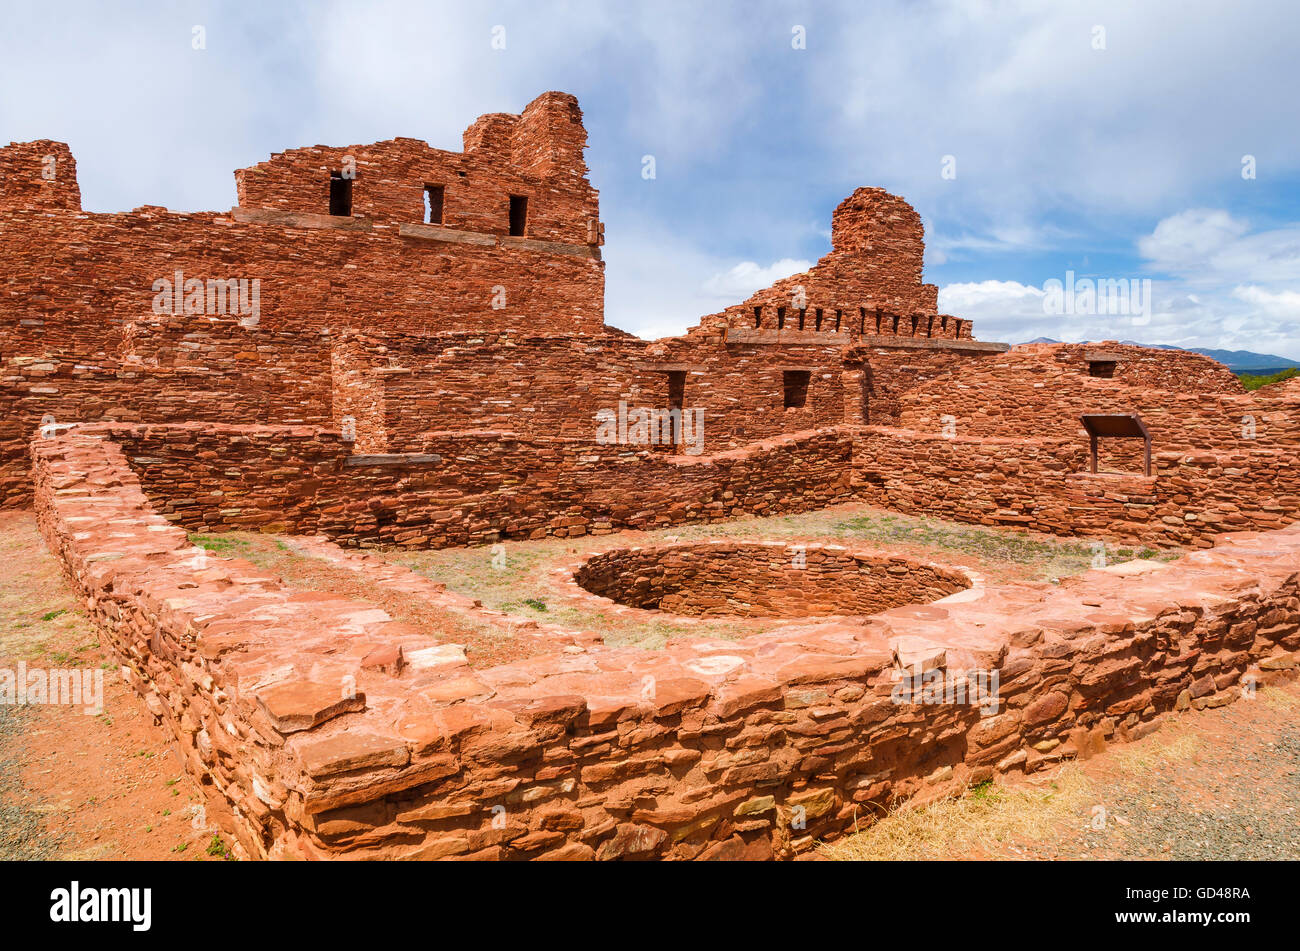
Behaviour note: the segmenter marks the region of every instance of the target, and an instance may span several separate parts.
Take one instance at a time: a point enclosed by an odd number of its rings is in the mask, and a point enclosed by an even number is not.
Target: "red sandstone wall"
[[[553,249],[521,239],[486,246],[451,238],[399,235],[396,225],[337,226],[337,220],[246,219],[211,213],[180,214],[159,210],[91,216],[69,211],[1,210],[0,215],[0,322],[26,352],[74,346],[88,355],[102,350],[109,335],[130,319],[153,313],[155,281],[172,280],[177,269],[188,279],[260,280],[260,326],[266,329],[311,331],[358,326],[427,332],[518,327],[593,334],[603,327],[603,262],[588,247]]]
[[[669,371],[685,372],[684,407],[704,412],[704,452],[713,452],[781,434],[840,424],[845,416],[841,350],[837,347],[727,347],[690,337],[650,342],[627,336],[583,338],[513,334],[444,335],[437,337],[353,334],[339,345],[350,368],[368,363],[364,388],[371,406],[382,402],[388,451],[421,451],[426,432],[450,429],[503,429],[529,436],[558,436],[595,441],[600,410],[617,413],[620,401],[630,408],[669,408]],[[784,408],[784,369],[806,368],[812,377],[804,407]],[[363,386],[351,375],[350,386]]]
[[[418,139],[399,138],[370,145],[301,148],[275,154],[269,161],[235,172],[240,208],[328,215],[331,173],[342,171],[348,159],[356,171],[352,186],[353,216],[380,221],[424,223],[424,186],[444,186],[444,228],[501,236],[509,233],[509,196],[518,194],[529,198],[527,238],[578,245],[588,244],[589,221],[599,218],[597,192],[586,180],[586,133],[575,97],[548,91],[529,104],[520,116],[500,115],[480,118],[466,133],[464,153],[434,149]],[[482,128],[497,125],[496,136],[483,135]]]
[[[75,160],[66,144],[49,140],[38,140],[24,143],[12,143],[0,150],[0,209],[20,208],[81,211],[81,203]]]
[[[1300,474],[1293,465],[1294,451],[1252,447],[1214,452],[1160,451],[1153,460],[1157,476],[1088,474],[1087,443],[1076,440],[954,436],[870,426],[860,432],[855,471],[858,498],[890,509],[996,526],[1013,526],[1051,533],[1193,547],[1207,547],[1219,532],[1278,529],[1300,517]]]
[[[923,227],[919,215],[906,201],[879,188],[859,188],[836,208],[832,220],[832,250],[810,270],[782,280],[721,313],[702,318],[697,333],[709,333],[725,329],[730,339],[810,333],[830,339],[879,335],[957,339],[972,339],[971,323],[937,313],[937,287],[922,283],[924,244]]]
[[[795,545],[733,541],[707,543],[611,550],[589,557],[574,574],[574,581],[584,590],[625,606],[694,617],[813,618],[830,615],[865,616],[908,604],[925,604],[970,587],[971,579],[957,571],[887,553],[851,550],[839,545],[797,545],[798,564],[793,563]]]
[[[769,346],[758,344],[728,344],[695,335],[649,342],[625,335],[584,338],[497,333],[427,336],[350,333],[337,344],[336,398],[352,406],[369,431],[360,434],[368,451],[421,451],[425,432],[448,429],[504,429],[528,435],[595,439],[600,410],[617,411],[620,401],[631,407],[669,407],[669,372],[685,373],[684,406],[704,412],[704,452],[712,452],[787,433],[866,420],[888,422],[895,418],[911,390],[960,363],[985,356],[982,352],[944,349],[907,349],[899,345],[845,349],[839,344]],[[784,372],[803,369],[811,375],[804,407],[785,407]],[[382,431],[388,442],[371,436]]]
[[[236,174],[241,206],[228,213],[176,213],[149,206],[124,214],[81,214],[74,162],[65,145],[44,141],[12,145],[0,151],[0,330],[24,353],[66,349],[98,355],[127,320],[153,312],[157,282],[182,272],[186,280],[258,280],[261,326],[273,330],[314,330],[355,326],[428,332],[459,329],[524,328],[534,331],[596,333],[603,327],[603,263],[600,259],[597,192],[588,183],[582,154],[587,139],[576,100],[562,93],[544,93],[521,116],[504,116],[506,139],[494,143],[467,133],[466,153],[444,152],[407,138],[365,146],[292,150]],[[329,217],[329,179],[346,157],[356,161],[352,217]],[[424,188],[431,183],[445,186],[444,226],[424,225]],[[508,236],[511,194],[529,198],[525,236]],[[43,156],[54,155],[55,179],[42,179]]]
[[[897,419],[901,427],[931,432],[940,431],[946,414],[959,435],[1050,437],[1069,430],[1087,443],[1079,417],[1085,413],[1138,413],[1152,434],[1154,450],[1201,450],[1260,447],[1300,446],[1300,401],[1285,394],[1248,394],[1228,368],[1200,354],[1109,344],[1090,345],[1027,345],[982,361],[955,365],[948,373],[912,390]],[[1113,378],[1090,377],[1085,355],[1120,355]]]
[[[122,445],[147,494],[166,517],[196,531],[253,530],[325,534],[345,545],[390,544],[414,548],[482,544],[505,538],[584,535],[720,519],[736,515],[808,510],[855,498],[898,511],[1055,533],[1161,545],[1207,547],[1220,532],[1279,528],[1300,516],[1300,479],[1289,451],[1262,449],[1233,453],[1159,453],[1156,478],[1086,474],[1086,449],[1071,439],[1027,440],[943,436],[879,427],[842,427],[789,436],[697,458],[498,432],[457,432],[426,435],[420,455],[354,456],[337,434],[310,427],[239,427],[196,425],[107,425],[84,430],[108,433]]]
[[[598,437],[598,412],[669,407],[669,371],[685,373],[685,408],[704,411],[702,452],[711,453],[779,435],[863,420],[891,422],[911,390],[961,362],[983,357],[984,353],[881,345],[876,347],[727,345],[697,335],[651,342],[625,335],[578,336],[483,332],[434,335],[276,330],[227,318],[145,316],[132,318],[105,340],[102,354],[89,359],[73,344],[67,349],[20,346],[0,346],[6,356],[0,390],[10,411],[0,422],[0,480],[7,505],[28,500],[26,442],[45,415],[60,422],[110,420],[170,423],[197,420],[243,423],[329,424],[341,429],[347,416],[355,422],[358,452],[422,452],[429,432],[482,429],[510,430],[526,437],[564,437],[593,443]],[[811,376],[804,407],[784,407],[784,370],[805,369]]]
[[[852,439],[836,430],[802,434],[710,456],[676,457],[619,446],[603,447],[584,441],[521,437],[507,433],[477,432],[428,435],[422,456],[354,456],[338,434],[309,427],[236,427],[205,424],[167,426],[102,424],[83,428],[85,433],[104,433],[120,443],[144,490],[168,519],[196,531],[252,530],[326,534],[345,545],[391,544],[406,547],[443,547],[549,535],[562,537],[721,519],[744,513],[771,514],[811,510],[851,498]]]
[[[0,417],[0,504],[7,506],[30,504],[29,441],[47,417],[58,423],[109,420],[172,423],[203,420],[232,423],[272,423],[327,425],[331,422],[331,388],[328,372],[331,337],[317,332],[297,333],[245,328],[234,322],[185,317],[134,320],[126,324],[113,344],[112,355],[89,359],[77,351],[52,350],[29,356],[5,346],[0,371],[0,403],[6,410]]]
[[[85,432],[34,443],[38,523],[132,683],[175,737],[188,769],[225,809],[219,813],[250,857],[496,858],[791,858],[908,798],[944,796],[1003,771],[1029,771],[1152,732],[1165,711],[1230,704],[1244,673],[1267,680],[1295,667],[1300,646],[1299,534],[1293,529],[1233,543],[1132,578],[1095,571],[1062,584],[986,589],[975,600],[893,609],[866,622],[772,631],[725,645],[687,640],[661,652],[581,647],[499,668],[397,665],[391,658],[422,652],[431,641],[368,604],[293,590],[238,560],[198,564],[183,534],[152,512],[114,443]],[[901,677],[926,670],[961,684],[978,672],[999,674],[992,706],[930,700]]]

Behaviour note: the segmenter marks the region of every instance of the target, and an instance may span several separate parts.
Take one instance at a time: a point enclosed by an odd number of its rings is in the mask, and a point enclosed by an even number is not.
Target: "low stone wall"
[[[487,543],[510,538],[567,537],[722,519],[738,515],[805,511],[851,499],[852,436],[837,429],[796,434],[709,456],[677,456],[583,441],[522,437],[512,433],[486,432],[428,434],[422,454],[358,455],[337,433],[306,427],[249,427],[200,424],[168,426],[87,426],[120,443],[158,510],[176,523],[197,531],[254,530],[326,535],[341,544],[434,548]]]
[[[859,428],[854,474],[856,496],[863,501],[909,514],[933,515],[965,522],[1162,546],[1208,547],[1221,532],[1277,529],[1300,517],[1300,477],[1292,450],[1246,446],[1236,451],[1161,451],[1153,457],[1154,476],[1149,478],[1138,472],[1090,474],[1087,442],[1071,438],[1040,439],[955,436],[882,427]]]
[[[658,652],[580,645],[506,666],[474,670],[429,634],[396,623],[372,605],[288,587],[246,563],[202,556],[150,504],[111,434],[87,428],[33,442],[36,506],[42,532],[150,710],[172,729],[189,768],[214,798],[230,804],[230,831],[250,856],[497,859],[787,858],[864,823],[901,798],[941,796],[1000,771],[1030,770],[1152,731],[1166,710],[1223,705],[1243,696],[1242,678],[1289,676],[1300,650],[1300,525],[1268,534],[1236,536],[1166,565],[1136,563],[1049,584],[969,589],[929,605],[892,608],[867,620],[788,624],[736,642],[687,641]]]
[[[927,603],[971,586],[970,579],[960,572],[885,553],[852,551],[842,546],[718,541],[710,543],[612,550],[590,557],[573,577],[582,589],[622,605],[695,617],[811,617],[831,615],[868,615],[905,604]]]

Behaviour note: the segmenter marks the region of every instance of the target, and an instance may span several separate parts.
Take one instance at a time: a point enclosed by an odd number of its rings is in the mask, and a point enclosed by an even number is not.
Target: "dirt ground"
[[[183,770],[164,727],[156,726],[140,698],[126,686],[40,538],[31,512],[0,511],[0,665],[11,670],[22,660],[29,668],[103,670],[103,712],[88,715],[80,705],[0,705],[0,859],[220,859],[226,848],[206,819],[198,786]]]

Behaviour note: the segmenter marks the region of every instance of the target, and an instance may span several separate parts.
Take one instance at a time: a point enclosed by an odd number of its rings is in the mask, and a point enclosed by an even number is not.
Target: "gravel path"
[[[1051,839],[1020,848],[1032,857],[1199,861],[1300,859],[1300,689],[1292,684],[1275,689],[1265,688],[1255,699],[1243,699],[1225,708],[1197,713],[1190,711],[1169,719],[1156,734],[1126,749],[1122,747],[1082,764],[1098,802],[1105,809],[1106,829],[1092,829],[1090,816]]]
[[[20,742],[31,712],[7,705],[0,705],[0,861],[48,859],[56,852],[60,843],[56,837],[50,835],[41,816],[31,808],[30,797],[25,794],[20,782],[21,769],[17,758]]]

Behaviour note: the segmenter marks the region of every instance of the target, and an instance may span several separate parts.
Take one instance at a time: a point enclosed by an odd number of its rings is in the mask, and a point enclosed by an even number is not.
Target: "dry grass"
[[[1069,764],[1057,770],[1042,788],[1009,786],[997,780],[974,788],[963,797],[941,799],[916,808],[904,803],[862,831],[819,847],[823,857],[841,861],[886,860],[936,860],[982,856],[1003,851],[1008,844],[1045,839],[1064,822],[1075,818],[1097,802],[1092,784],[1075,764]]]
[[[1161,731],[1146,742],[1114,749],[1110,755],[1115,771],[1128,777],[1135,777],[1183,763],[1196,763],[1205,743],[1204,739],[1189,732],[1186,724],[1171,718],[1163,720]]]
[[[915,807],[904,802],[863,830],[819,847],[820,855],[831,860],[925,860],[1008,857],[1057,838],[1065,828],[1081,829],[1088,823],[1092,808],[1114,797],[1119,789],[1144,788],[1172,768],[1195,769],[1210,750],[1200,721],[1165,718],[1161,730],[1137,743],[1110,747],[1102,760],[1090,760],[1088,766],[1072,761],[1038,777],[1010,782],[1000,778],[967,791],[964,796],[952,797]],[[1300,693],[1265,687],[1257,695],[1258,700],[1286,714],[1300,710]]]
[[[1285,714],[1295,715],[1300,713],[1300,694],[1284,689],[1272,689],[1265,687],[1259,689],[1256,694],[1256,699],[1273,709]]]

